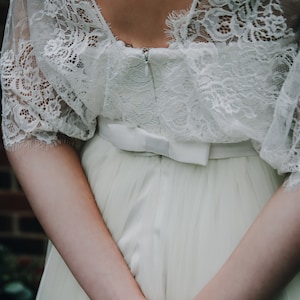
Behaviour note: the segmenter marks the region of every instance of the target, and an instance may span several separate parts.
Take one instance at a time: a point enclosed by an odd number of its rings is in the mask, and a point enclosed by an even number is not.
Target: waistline
[[[145,130],[138,127],[130,127],[126,125],[121,121],[114,121],[104,118],[100,118],[99,123],[99,135],[104,139],[112,144],[118,149],[128,151],[146,153],[151,153],[164,156],[180,162],[189,163],[206,166],[209,159],[220,159],[247,156],[256,156],[257,154],[249,140],[236,143],[210,143],[198,141],[176,141],[170,140],[165,137],[155,134],[150,133]]]

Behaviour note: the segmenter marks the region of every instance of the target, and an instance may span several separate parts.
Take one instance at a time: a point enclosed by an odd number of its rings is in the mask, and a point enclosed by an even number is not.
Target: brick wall
[[[37,287],[43,266],[47,240],[45,235],[39,224],[35,218],[29,205],[8,162],[2,143],[0,143],[0,247],[4,247],[9,252],[10,258],[13,257],[14,270],[17,270],[18,273],[17,278],[22,273],[26,273],[26,283],[33,291]],[[0,0],[0,41],[2,41],[2,36],[9,0]],[[4,276],[10,276],[9,273]],[[1,292],[0,297],[2,299]]]

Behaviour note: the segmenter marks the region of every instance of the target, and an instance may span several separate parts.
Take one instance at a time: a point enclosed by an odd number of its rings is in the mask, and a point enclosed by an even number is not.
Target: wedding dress
[[[193,0],[188,11],[173,11],[166,21],[170,42],[167,48],[134,48],[114,35],[101,10],[94,0],[11,1],[1,59],[1,79],[3,91],[3,114],[2,125],[5,147],[12,151],[21,143],[35,144],[42,147],[51,147],[63,141],[63,135],[83,142],[82,163],[105,222],[147,299],[163,300],[192,299],[218,270],[236,246],[256,216],[284,179],[283,174],[291,173],[285,184],[287,188],[294,188],[300,181],[298,162],[299,124],[297,117],[300,88],[300,62],[296,29],[287,20],[294,20],[281,0],[256,1],[252,0]],[[88,298],[70,272],[55,248],[51,245],[37,299],[83,300]],[[298,300],[300,296],[300,276],[296,277],[275,300]]]

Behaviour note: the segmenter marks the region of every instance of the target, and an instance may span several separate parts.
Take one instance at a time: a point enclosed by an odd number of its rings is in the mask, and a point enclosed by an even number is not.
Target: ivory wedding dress
[[[168,48],[133,48],[115,37],[94,0],[23,0],[11,2],[1,60],[1,78],[3,89],[3,131],[5,146],[11,151],[21,143],[34,143],[44,147],[58,143],[62,134],[85,142],[82,151],[82,162],[100,210],[110,231],[147,299],[151,300],[191,300],[218,270],[236,246],[256,216],[283,180],[277,173],[292,173],[286,183],[287,189],[299,184],[298,156],[299,128],[296,112],[300,91],[300,64],[296,30],[287,22],[284,2],[279,0],[256,1],[250,0],[193,0],[189,11],[172,12],[166,21],[170,43]],[[55,248],[51,245],[37,299],[83,300],[88,298],[75,280]],[[300,300],[300,277],[296,276],[275,300]]]

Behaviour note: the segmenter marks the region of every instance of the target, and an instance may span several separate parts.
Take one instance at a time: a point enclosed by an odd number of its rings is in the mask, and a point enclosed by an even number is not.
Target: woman
[[[300,299],[300,277],[295,277],[284,290],[279,290],[298,272],[299,230],[299,192],[296,187],[299,181],[297,144],[298,140],[297,102],[300,94],[297,34],[297,15],[293,16],[295,3],[277,0],[255,1],[212,0],[128,1],[61,0],[33,1],[11,1],[2,55],[1,69],[3,90],[3,136],[10,160],[33,208],[54,246],[50,248],[37,299],[199,299]],[[279,187],[283,180],[272,168],[282,173],[292,173],[283,188]],[[77,156],[77,141],[87,141]]]

